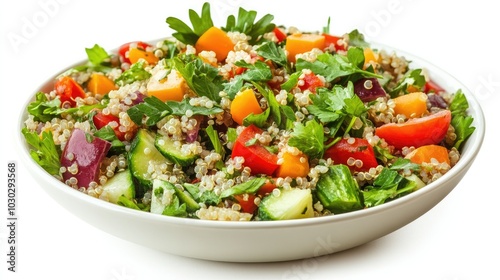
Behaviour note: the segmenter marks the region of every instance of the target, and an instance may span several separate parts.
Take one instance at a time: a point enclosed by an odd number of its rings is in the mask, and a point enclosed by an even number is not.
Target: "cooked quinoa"
[[[200,47],[203,34],[195,42],[176,36],[153,43],[135,42],[123,45],[118,52],[108,52],[96,44],[91,50],[106,57],[97,63],[91,56],[88,64],[63,73],[56,79],[53,91],[40,93],[28,109],[29,114],[23,132],[28,140],[31,133],[41,139],[50,135],[49,141],[60,155],[52,170],[41,162],[41,166],[67,185],[91,196],[135,209],[166,215],[208,220],[249,221],[270,219],[316,217],[363,209],[395,199],[439,179],[460,160],[460,144],[467,139],[457,133],[455,114],[450,116],[440,139],[428,139],[415,129],[412,137],[420,141],[407,142],[381,132],[392,125],[401,131],[409,124],[431,122],[434,116],[449,112],[457,94],[441,89],[432,82],[432,74],[420,69],[412,69],[410,61],[394,52],[371,47],[357,31],[338,36],[303,32],[295,27],[277,27],[269,21],[260,35],[253,29],[240,30],[236,27],[213,28],[230,46],[222,59],[218,45]],[[325,179],[342,182],[339,188],[348,183],[330,174],[339,165],[344,166],[353,187],[349,190],[357,199],[357,208],[340,209],[326,202],[333,197],[323,197]],[[93,145],[95,138],[101,139],[102,154],[87,184],[82,185],[87,166],[78,165],[82,156],[70,143],[74,130],[82,130],[87,136],[87,145]],[[270,204],[296,191],[308,200],[305,209],[293,215],[273,216]],[[374,201],[370,195],[385,187],[379,182],[390,173],[402,187],[381,201]],[[292,46],[292,38],[309,35],[322,43],[298,52]],[[402,105],[399,97],[422,93],[424,109],[412,110],[412,101]],[[131,173],[130,187],[116,192],[124,183],[117,184],[112,178],[125,172]],[[420,152],[424,146],[438,146],[446,152],[444,157],[434,157]],[[69,80],[83,92],[64,101],[69,85],[59,86]],[[146,145],[142,137],[151,137],[151,145]],[[105,77],[96,83],[96,74]],[[370,52],[374,58],[364,62]],[[181,33],[170,20],[171,28]],[[40,106],[51,110],[39,111]],[[243,115],[242,122],[236,115]]]

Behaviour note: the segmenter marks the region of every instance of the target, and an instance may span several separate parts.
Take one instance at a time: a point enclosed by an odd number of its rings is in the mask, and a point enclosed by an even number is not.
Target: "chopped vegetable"
[[[417,148],[405,156],[405,158],[410,160],[415,163],[420,164],[424,162],[431,163],[434,158],[437,162],[450,164],[449,154],[447,149],[445,147],[437,145],[426,145]]]
[[[400,114],[404,115],[409,118],[422,117],[427,111],[427,100],[428,98],[426,93],[420,92],[413,92],[405,95],[400,96],[393,99],[395,104],[394,111],[395,114]]]
[[[296,55],[304,53],[310,51],[315,48],[320,49],[324,48],[325,42],[325,37],[321,35],[313,34],[302,33],[293,34],[288,36],[286,40],[286,44],[285,48],[288,53],[287,57],[290,62],[296,62]]]
[[[221,61],[225,60],[229,52],[234,49],[234,44],[224,31],[216,27],[211,26],[205,33],[198,38],[195,47],[198,53],[205,51],[211,51],[215,52],[217,60]]]
[[[242,125],[245,118],[251,114],[257,115],[263,112],[261,108],[253,90],[251,89],[246,89],[237,95],[231,104],[230,112],[232,117],[234,121],[240,125]]]
[[[68,76],[65,76],[60,79],[56,81],[54,88],[61,101],[61,107],[65,107],[67,106],[72,107],[76,107],[76,98],[85,98],[86,95],[83,89],[75,80]]]
[[[104,75],[99,73],[93,73],[87,85],[88,90],[92,93],[95,94],[107,94],[112,90],[116,90],[117,88],[114,82],[110,79]]]

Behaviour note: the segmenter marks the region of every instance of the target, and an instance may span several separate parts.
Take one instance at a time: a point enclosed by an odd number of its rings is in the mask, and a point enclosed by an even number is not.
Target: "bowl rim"
[[[91,207],[95,207],[118,214],[125,215],[158,223],[167,223],[175,225],[221,229],[262,229],[300,227],[311,225],[318,225],[352,220],[377,214],[406,203],[435,190],[444,182],[450,180],[471,164],[480,150],[484,139],[486,125],[483,111],[479,102],[472,92],[461,82],[448,72],[428,61],[417,56],[386,45],[370,41],[370,46],[394,52],[399,56],[412,58],[411,63],[422,64],[421,68],[429,69],[433,78],[437,76],[461,87],[452,90],[461,89],[469,102],[469,109],[474,112],[474,119],[473,123],[476,129],[464,146],[466,153],[461,155],[456,165],[440,178],[416,191],[404,196],[377,206],[340,214],[301,219],[269,221],[251,221],[247,222],[237,221],[217,221],[188,218],[173,217],[135,210],[92,197],[70,187],[53,177],[34,161],[29,154],[29,148],[21,131],[27,116],[27,107],[33,100],[35,94],[53,83],[55,78],[65,71],[73,67],[87,62],[87,60],[82,60],[69,66],[60,73],[52,76],[39,86],[29,99],[24,102],[21,113],[18,117],[18,125],[16,130],[18,148],[25,163],[30,165],[29,169],[41,176],[48,182],[54,180],[53,187],[59,191],[76,199],[81,199]],[[160,38],[155,41],[161,40],[167,38]]]

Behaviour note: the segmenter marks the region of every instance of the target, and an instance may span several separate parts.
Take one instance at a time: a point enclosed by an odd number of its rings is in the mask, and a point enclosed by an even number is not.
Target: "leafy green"
[[[224,88],[222,76],[219,75],[218,69],[204,62],[199,58],[191,56],[184,56],[183,58],[177,57],[173,59],[174,66],[184,79],[190,88],[199,96],[205,96],[214,101],[220,102],[221,98],[219,94]]]
[[[252,124],[256,125],[258,127],[264,127],[269,117],[271,111],[268,107],[265,111],[259,114],[255,114],[251,113],[246,117],[244,118],[243,123],[244,126],[248,126]]]
[[[146,70],[144,68],[145,61],[140,61],[136,63],[135,63],[127,70],[120,75],[115,81],[118,85],[122,86],[128,84],[130,84],[136,81],[140,81],[145,80],[151,77],[151,74]]]
[[[87,71],[89,69],[94,70],[92,71],[107,72],[112,69],[111,64],[111,55],[106,52],[107,51],[96,43],[93,47],[89,48],[84,48],[87,55],[88,61],[86,64],[75,67],[67,71],[65,74],[73,72]]]
[[[193,28],[190,27],[180,19],[173,17],[167,17],[166,22],[170,28],[176,31],[171,35],[177,39],[181,42],[186,44],[195,45],[199,37],[206,31],[213,26],[213,22],[211,17],[210,6],[209,2],[205,2],[202,7],[201,15],[199,15],[193,10],[189,8],[189,17]]]
[[[219,135],[216,129],[211,125],[209,125],[205,130],[214,148],[215,152],[219,154],[224,158],[225,152],[224,148],[220,140]]]
[[[171,203],[165,207],[162,213],[162,215],[180,217],[187,217],[187,206],[185,203],[181,203],[179,198],[175,195],[174,196],[173,194]]]
[[[235,195],[247,193],[254,193],[263,185],[264,185],[267,179],[262,177],[263,178],[258,178],[252,179],[246,182],[236,185],[231,188],[224,190],[220,195],[221,198],[224,198]]]
[[[255,21],[257,15],[257,11],[248,11],[240,7],[237,20],[232,14],[227,19],[226,26],[222,29],[227,32],[230,31],[237,31],[250,36],[249,44],[254,45],[258,43],[263,39],[262,35],[266,33],[270,32],[275,28],[275,24],[271,23],[275,16],[267,14],[256,22]]]
[[[240,75],[235,76],[231,81],[224,84],[224,90],[228,95],[229,99],[234,99],[235,96],[243,87],[245,81],[250,82],[263,82],[268,81],[272,79],[273,75],[271,70],[267,64],[261,61],[257,61],[253,64],[247,63],[243,61],[237,61],[235,64],[236,66],[243,67],[247,69],[245,72]]]
[[[183,184],[184,189],[192,196],[195,201],[208,205],[217,205],[220,203],[221,199],[215,192],[207,190],[200,191],[199,187],[195,184],[194,184],[187,183]]]
[[[283,48],[276,47],[278,46],[273,42],[266,42],[256,49],[257,54],[261,56],[266,59],[268,59],[272,61],[281,66],[287,66],[288,62],[287,57],[283,49]]]
[[[371,207],[382,204],[389,200],[396,199],[394,198],[400,197],[413,191],[418,187],[415,182],[407,179],[402,176],[396,171],[388,168],[384,168],[374,181],[372,186],[368,186],[362,191],[366,208],[367,207]]]
[[[324,53],[317,56],[317,60],[313,62],[310,62],[300,58],[297,61],[296,68],[298,72],[304,69],[310,69],[313,73],[321,75],[325,77],[326,81],[330,82],[338,78],[348,76],[354,74],[360,74],[366,77],[372,77],[381,78],[380,75],[362,69],[361,62],[364,62],[364,58],[363,49],[356,47],[352,47],[348,49],[347,55]]]
[[[457,136],[453,145],[454,148],[460,149],[462,145],[470,136],[475,131],[475,127],[472,126],[473,118],[467,114],[467,112],[469,105],[466,97],[460,89],[455,94],[450,104],[450,108],[452,115],[452,119],[451,124],[455,129],[455,133]]]
[[[412,170],[416,171],[420,170],[420,165],[415,163],[411,162],[411,160],[402,158],[398,158],[389,168],[389,169],[394,170]]]
[[[364,37],[365,36],[356,29],[348,33],[349,43],[350,46],[365,48],[371,46],[365,41]]]
[[[180,116],[185,115],[189,109],[193,115],[208,115],[221,113],[223,110],[219,107],[215,106],[211,108],[191,105],[186,98],[179,102],[175,101],[170,101],[164,102],[154,96],[150,96],[145,98],[143,102],[136,105],[128,109],[127,113],[133,122],[141,126],[144,117],[146,117],[146,125],[150,126],[154,125],[163,118],[169,115],[175,115]]]
[[[301,122],[296,122],[290,138],[288,142],[289,145],[297,148],[307,155],[311,158],[322,158],[324,151],[324,133],[323,126],[315,120],[308,120],[304,126]]]
[[[425,76],[421,73],[423,69],[415,69],[406,73],[404,77],[400,80],[396,86],[388,92],[391,97],[394,98],[400,95],[409,93],[408,92],[408,87],[411,86],[418,88],[416,89],[421,89],[425,84],[426,83]]]
[[[117,203],[117,204],[125,207],[137,210],[142,210],[137,204],[136,202],[128,198],[124,195],[122,195],[118,198]]]
[[[106,125],[94,133],[94,136],[102,139],[107,141],[111,143],[111,146],[109,150],[109,153],[114,155],[119,154],[126,152],[126,148],[124,143],[118,139],[113,129],[108,125]]]
[[[35,132],[29,131],[25,126],[22,130],[22,134],[25,136],[26,142],[34,149],[30,149],[30,154],[33,159],[45,170],[52,175],[60,175],[60,148],[56,146],[53,139],[53,135],[51,131],[42,131],[41,137]]]

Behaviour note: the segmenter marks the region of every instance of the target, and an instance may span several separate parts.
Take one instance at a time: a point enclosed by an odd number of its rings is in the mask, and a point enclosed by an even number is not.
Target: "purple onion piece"
[[[186,132],[186,142],[188,143],[192,143],[197,140],[199,131],[202,123],[204,119],[204,116],[198,115],[197,115],[192,118],[195,119],[197,121],[195,126],[192,127],[194,128]]]
[[[436,107],[444,109],[447,109],[448,105],[444,99],[438,94],[432,93],[430,93],[426,96],[428,96],[428,104],[430,104],[430,107]]]
[[[385,91],[381,86],[376,78],[362,78],[354,83],[354,91],[363,102],[367,102],[372,101],[378,98],[379,97],[383,97],[387,96]]]
[[[133,92],[137,95],[136,99],[132,100],[132,104],[135,105],[139,104],[140,103],[144,102],[144,98],[146,97],[144,94],[139,91],[138,91]]]

